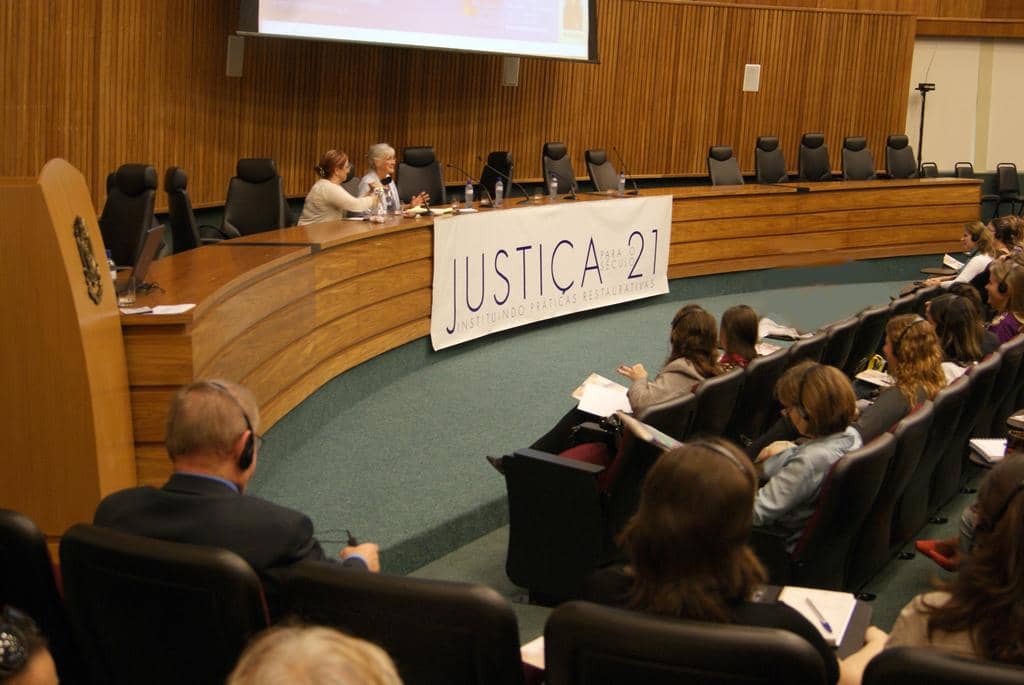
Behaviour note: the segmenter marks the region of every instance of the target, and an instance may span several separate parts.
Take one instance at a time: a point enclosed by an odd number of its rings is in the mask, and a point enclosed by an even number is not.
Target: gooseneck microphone
[[[550,174],[555,177],[559,184],[565,183],[569,187],[569,191],[563,199],[566,200],[577,200],[577,195],[574,183],[571,182],[566,178],[554,170],[548,170]]]
[[[481,186],[488,198],[490,206],[494,206],[493,198],[490,192],[486,186],[476,179],[470,174],[460,167],[447,162],[446,167],[454,169],[465,175],[470,182],[470,183]]]
[[[483,164],[485,168],[489,169],[501,178],[508,182],[510,186],[513,186],[521,190],[524,196],[524,199],[518,202],[518,205],[530,204],[534,203],[530,195],[522,185],[512,180],[511,176],[500,171],[486,162],[479,154],[476,159]]]
[[[639,195],[639,191],[635,179],[632,178],[627,169],[624,160],[614,144],[612,148],[616,155],[622,172],[630,181],[634,189],[625,193],[625,194],[632,195]]]

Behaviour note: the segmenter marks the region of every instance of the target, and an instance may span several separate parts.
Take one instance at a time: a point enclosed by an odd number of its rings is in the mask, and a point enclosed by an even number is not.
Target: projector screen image
[[[463,51],[597,61],[595,0],[242,0],[239,34],[330,40]]]

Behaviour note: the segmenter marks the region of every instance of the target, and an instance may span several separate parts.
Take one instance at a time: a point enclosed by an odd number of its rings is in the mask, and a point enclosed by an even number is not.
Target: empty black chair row
[[[812,132],[802,135],[798,153],[798,180],[810,182],[833,180],[833,176],[825,134]],[[758,137],[755,152],[755,175],[758,183],[772,184],[789,180],[785,162],[777,136]],[[864,137],[853,136],[844,138],[842,157],[842,177],[848,180],[865,180],[877,177],[873,158]],[[919,174],[913,151],[906,135],[889,135],[886,146],[886,176],[896,179],[916,178]]]

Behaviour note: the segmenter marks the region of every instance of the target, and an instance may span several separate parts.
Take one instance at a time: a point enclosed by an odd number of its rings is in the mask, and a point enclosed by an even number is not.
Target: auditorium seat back
[[[512,184],[514,166],[513,157],[509,151],[492,151],[488,155],[485,165],[480,174],[480,183],[487,188],[493,197],[495,193],[496,182],[501,178],[504,188],[504,197],[511,197],[513,189]]]
[[[875,178],[874,159],[868,147],[866,137],[844,137],[842,153],[842,170],[844,180],[869,180]]]
[[[720,375],[706,379],[699,384],[694,391],[696,402],[696,409],[690,436],[721,436],[730,422],[738,397],[742,390],[746,371],[741,368],[734,368]]]
[[[402,152],[402,161],[398,164],[397,173],[397,185],[400,198],[403,203],[408,203],[416,195],[425,192],[430,196],[430,203],[435,205],[448,203],[441,164],[436,159],[433,147],[429,146],[405,147]]]
[[[884,332],[890,316],[889,306],[879,306],[866,309],[859,314],[857,327],[853,339],[848,356],[842,370],[851,378],[865,368],[869,360],[876,352],[883,342]]]
[[[820,362],[825,351],[828,341],[828,332],[825,330],[815,332],[811,337],[796,340],[788,349],[788,357],[787,368],[804,361]]]
[[[755,172],[757,184],[771,184],[784,182],[789,180],[784,157],[777,137],[771,136],[762,136],[757,139],[755,150]]]
[[[282,178],[278,175],[274,160],[269,158],[242,158],[237,163],[235,176],[230,180],[225,204],[222,231],[228,237],[243,236],[286,227],[288,223],[287,203],[284,196]]]
[[[832,179],[831,165],[829,157],[829,152],[823,133],[807,133],[802,136],[799,151],[798,163],[799,181],[827,181]]]
[[[713,185],[743,185],[744,181],[739,165],[730,146],[713,146],[709,148],[707,159],[707,167],[709,176]]]
[[[135,267],[146,233],[154,224],[154,207],[157,184],[156,170],[151,166],[140,164],[124,164],[107,178],[108,195],[99,222],[105,248],[111,251],[113,259],[118,266]]]
[[[545,190],[554,175],[557,185],[557,193],[561,194],[570,193],[570,188],[577,188],[577,182],[570,158],[565,144],[561,142],[547,142],[543,144],[542,155],[542,167],[544,175],[544,184]]]
[[[585,158],[589,176],[596,192],[601,192],[618,189],[618,172],[612,163],[608,160],[606,151],[602,149],[585,150]]]
[[[1005,437],[1007,432],[1006,421],[1020,406],[1018,398],[1024,385],[1024,335],[1019,335],[999,346],[999,351],[1002,358],[1001,368],[992,391],[991,405],[993,410],[987,435],[996,438]]]
[[[145,683],[153,685],[189,683],[221,685],[251,636],[268,625],[259,578],[240,556],[226,550],[154,540],[79,523],[68,530],[61,540],[60,550],[65,596],[75,635],[95,683]]]
[[[914,152],[906,135],[891,135],[887,137],[886,154],[886,169],[889,176],[895,179],[909,179],[919,177]],[[937,167],[935,175],[937,176]]]
[[[826,327],[827,337],[827,342],[822,354],[821,363],[841,369],[845,366],[851,350],[859,321],[858,317],[851,317],[834,323]]]
[[[622,683],[643,683],[647,685],[666,685],[680,683],[699,683],[703,685],[748,685],[776,683],[800,683],[804,685],[822,685],[825,681],[825,669],[821,657],[808,642],[794,633],[777,629],[681,620],[602,606],[585,602],[571,602],[558,607],[550,616],[545,627],[545,673],[547,685],[610,685]]]
[[[47,639],[61,682],[74,683],[84,682],[85,673],[74,641],[65,608],[58,590],[45,536],[31,519],[15,511],[0,508],[0,606],[11,605],[32,618]]]
[[[429,685],[521,685],[523,681],[516,616],[510,604],[493,589],[479,585],[376,574],[339,571],[334,564],[307,561],[294,566],[285,576],[282,590],[285,610],[305,622],[329,626],[379,645],[393,658],[403,682]]]
[[[774,393],[776,383],[788,365],[788,350],[784,348],[767,355],[757,357],[750,362],[746,368],[743,388],[738,397],[731,421],[725,432],[726,436],[743,444],[760,436],[777,416],[778,403]]]
[[[931,685],[1012,685],[1024,682],[1024,667],[966,658],[931,648],[917,647],[895,647],[882,651],[867,664],[862,681],[863,685],[907,685],[913,683],[927,683]]]

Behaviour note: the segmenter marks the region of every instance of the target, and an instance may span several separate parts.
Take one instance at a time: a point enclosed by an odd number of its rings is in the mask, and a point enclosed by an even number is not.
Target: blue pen
[[[832,630],[829,623],[813,603],[810,598],[806,598],[805,601],[812,611],[824,629],[830,634],[832,634]]]

